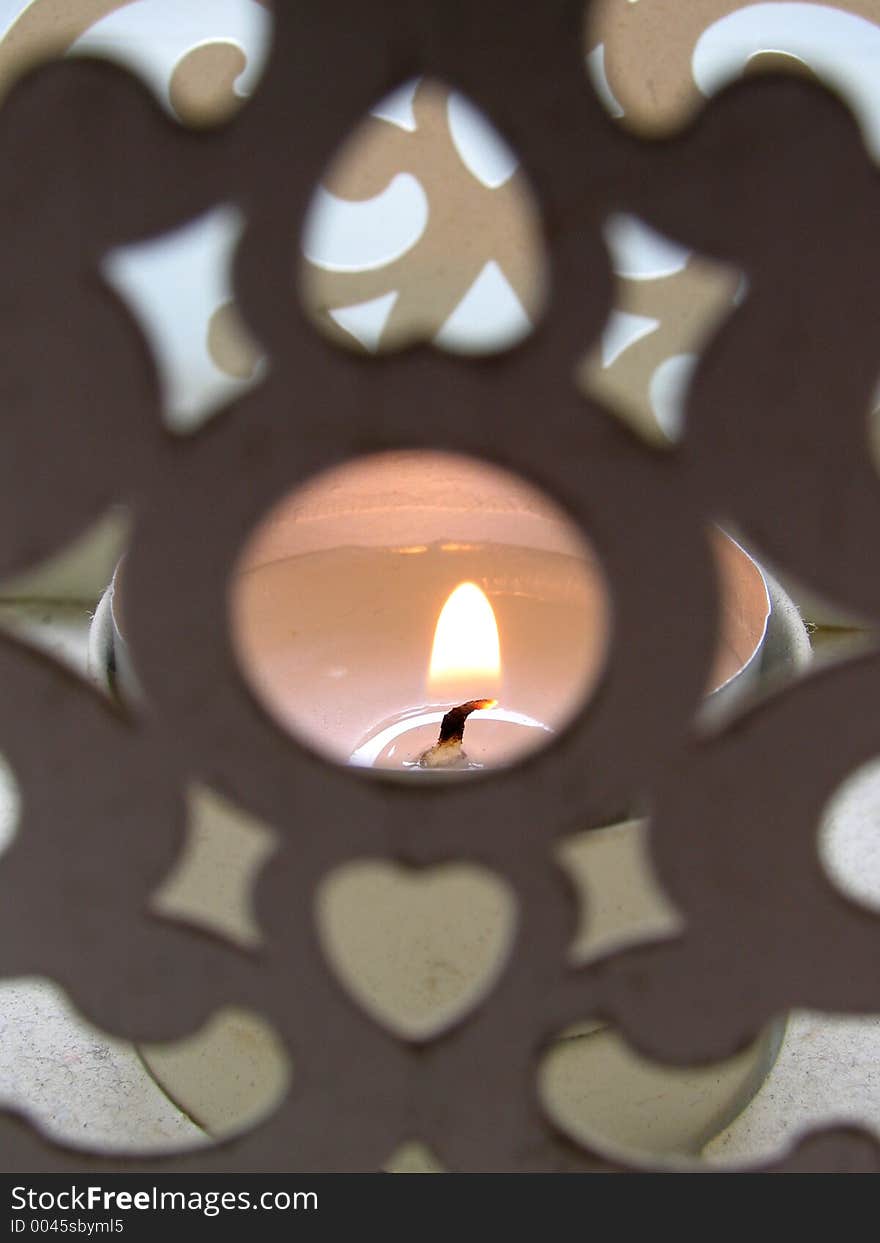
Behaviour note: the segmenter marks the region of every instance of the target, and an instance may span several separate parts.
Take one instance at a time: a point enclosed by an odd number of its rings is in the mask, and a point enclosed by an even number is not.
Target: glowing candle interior
[[[496,698],[498,706],[469,716],[463,746],[475,768],[512,763],[566,725],[589,698],[603,672],[612,628],[610,596],[599,561],[582,533],[559,507],[523,480],[489,464],[452,454],[413,451],[380,454],[346,463],[294,491],[270,513],[247,544],[230,586],[231,632],[244,676],[274,719],[311,748],[338,763],[399,770],[418,765],[418,757],[437,741],[440,722],[450,707],[475,699]],[[709,691],[741,673],[760,646],[767,614],[767,592],[755,564],[720,531],[712,535],[727,602]],[[621,501],[620,521],[643,521]]]

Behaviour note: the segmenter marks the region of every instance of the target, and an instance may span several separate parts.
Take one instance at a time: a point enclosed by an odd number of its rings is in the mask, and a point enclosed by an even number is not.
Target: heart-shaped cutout
[[[415,872],[380,860],[357,860],[335,870],[320,884],[316,899],[316,917],[324,952],[345,989],[381,1025],[406,1039],[422,1041],[432,1038],[471,1011],[486,996],[504,968],[513,939],[516,917],[516,900],[508,885],[486,869],[470,864],[447,864]]]
[[[348,138],[327,169],[304,222],[301,290],[304,304],[317,326],[340,344],[372,353],[429,340],[443,350],[468,354],[492,353],[512,347],[530,332],[544,301],[545,271],[543,244],[535,201],[517,157],[483,114],[459,93],[430,80],[413,79],[379,102]]]

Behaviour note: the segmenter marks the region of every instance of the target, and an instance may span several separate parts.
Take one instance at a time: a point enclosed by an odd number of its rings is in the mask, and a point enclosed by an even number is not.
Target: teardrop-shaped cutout
[[[302,241],[301,293],[310,318],[335,341],[352,349],[374,353],[426,340],[455,353],[488,354],[510,348],[529,334],[544,303],[545,271],[541,234],[534,200],[516,155],[481,112],[463,95],[431,80],[412,79],[379,102],[337,153],[316,192],[305,220]]]

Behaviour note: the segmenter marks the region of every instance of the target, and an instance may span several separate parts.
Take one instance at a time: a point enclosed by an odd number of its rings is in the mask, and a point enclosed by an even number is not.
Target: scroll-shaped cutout
[[[490,353],[509,348],[529,333],[544,300],[543,253],[535,206],[515,154],[471,102],[432,81],[413,80],[380,101],[335,157],[305,221],[303,243],[306,259],[301,278],[302,298],[313,320],[338,343],[375,352],[427,339],[455,353]]]
[[[488,870],[467,864],[453,864],[411,872],[381,860],[361,860],[342,866],[323,880],[316,897],[316,918],[327,959],[351,996],[377,1021],[408,1040],[428,1040],[466,1016],[488,994],[501,973],[512,947],[516,916],[516,901],[508,886]]]
[[[4,95],[16,78],[33,65],[65,54],[98,56],[126,66],[151,88],[169,113],[187,125],[199,126],[224,122],[237,111],[254,88],[265,63],[271,35],[271,8],[269,0],[215,0],[207,5],[196,0],[66,0],[62,6],[51,0],[13,0],[0,41],[0,96]]]
[[[691,65],[694,80],[701,94],[710,97],[750,66],[812,75],[841,94],[860,122],[865,141],[875,160],[880,152],[880,95],[873,66],[880,51],[880,28],[875,5],[845,2],[832,4],[770,3],[742,6],[711,24],[701,34],[692,52]],[[768,51],[778,54],[771,60],[764,59]]]
[[[232,258],[245,224],[238,210],[225,205],[214,209],[171,233],[118,248],[104,258],[104,275],[138,320],[151,348],[162,387],[164,420],[171,430],[181,433],[194,432],[221,406],[246,390],[263,375],[266,363],[233,305],[231,279]]]
[[[210,930],[247,950],[261,944],[262,936],[254,914],[252,892],[259,873],[279,844],[273,831],[235,808],[213,791],[196,785],[189,792],[187,838],[183,853],[171,874],[153,896],[151,908],[163,917],[180,920]]]
[[[229,1007],[217,1012],[202,1030],[183,1040],[167,1044],[141,1045],[139,1051],[148,1070],[168,1097],[213,1139],[222,1139],[251,1129],[276,1108],[289,1090],[292,1074],[290,1058],[280,1038],[264,1019],[249,1011]]]
[[[753,1096],[773,1064],[782,1038],[782,1025],[774,1025],[756,1043],[735,1057],[713,1065],[682,1069],[651,1062],[635,1054],[613,1029],[599,1025],[556,1043],[542,1058],[538,1075],[539,1093],[545,1110],[565,1133],[598,1152],[637,1162],[652,1158],[694,1156],[735,1117]]]
[[[71,47],[72,54],[108,56],[142,77],[170,113],[188,125],[200,126],[222,122],[232,116],[255,87],[267,56],[271,33],[270,5],[262,0],[214,0],[208,7],[195,0],[136,0],[119,6],[86,29]]]

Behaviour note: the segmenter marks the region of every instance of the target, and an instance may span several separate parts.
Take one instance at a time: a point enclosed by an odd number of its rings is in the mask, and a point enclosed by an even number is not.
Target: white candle
[[[497,705],[468,718],[464,745],[474,769],[512,763],[565,727],[589,698],[602,673],[612,627],[610,595],[594,551],[568,516],[529,484],[485,463],[436,452],[403,452],[364,458],[329,472],[280,503],[247,546],[231,590],[232,631],[244,674],[269,712],[304,743],[339,763],[412,772],[421,754],[436,741],[441,719],[450,706],[474,699],[495,698]],[[718,531],[714,540],[722,585],[723,625],[709,691],[740,673],[759,648],[767,615],[767,596],[759,570],[735,543]]]
[[[304,742],[341,763],[406,770],[435,742],[445,711],[469,699],[496,699],[496,706],[474,714],[467,723],[468,753],[475,767],[508,763],[543,742],[575,714],[601,674],[610,626],[608,595],[599,563],[571,520],[532,488],[493,467],[443,453],[403,453],[377,456],[335,470],[277,508],[246,551],[232,594],[233,629],[244,673],[269,711]]]

